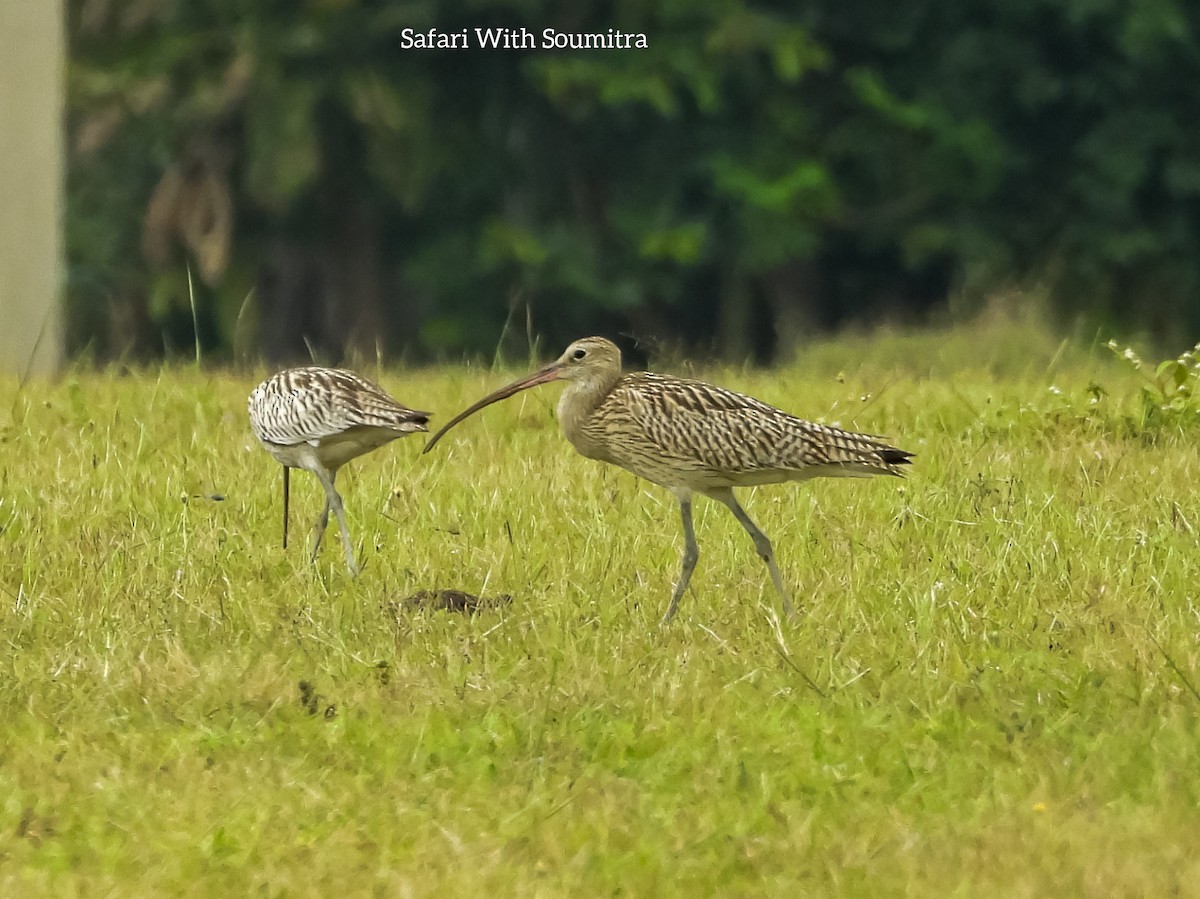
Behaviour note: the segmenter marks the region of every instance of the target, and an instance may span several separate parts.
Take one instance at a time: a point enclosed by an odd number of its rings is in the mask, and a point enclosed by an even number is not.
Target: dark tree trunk
[[[322,249],[322,269],[324,285],[324,320],[327,339],[340,356],[363,356],[374,358],[388,341],[381,306],[381,245],[377,215],[363,201],[350,197],[331,198],[325,219],[330,229]]]
[[[312,253],[298,243],[279,237],[271,241],[260,269],[258,291],[261,314],[260,329],[264,357],[273,364],[292,364],[311,359],[310,349],[324,351],[322,340],[322,302],[319,272]]]
[[[796,347],[822,328],[821,313],[826,301],[825,291],[820,266],[815,259],[792,260],[766,273],[761,279],[762,291],[774,323],[776,355],[786,360]]]
[[[109,298],[107,325],[108,329],[106,355],[112,358],[127,360],[138,360],[150,358],[162,349],[162,341],[158,340],[150,319],[146,297],[134,287],[120,291]]]
[[[748,278],[738,270],[735,263],[726,262],[722,276],[717,340],[721,355],[728,361],[741,363],[752,356],[753,308],[751,284]]]
[[[320,244],[316,248],[279,236],[269,248],[259,276],[262,346],[265,357],[276,365],[316,359],[323,363],[340,363],[351,355],[373,356],[386,343],[387,333],[381,307],[381,250],[377,218],[362,202],[348,198],[332,203],[323,217],[325,224]]]

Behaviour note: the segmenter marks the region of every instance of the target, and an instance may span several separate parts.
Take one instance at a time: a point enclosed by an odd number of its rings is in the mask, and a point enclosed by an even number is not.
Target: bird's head
[[[548,380],[565,380],[575,383],[601,381],[620,374],[621,366],[621,354],[619,348],[611,341],[601,337],[587,337],[573,342],[556,361],[542,368],[533,377],[543,376]]]
[[[422,452],[428,452],[450,428],[480,409],[529,388],[557,380],[569,381],[572,389],[586,389],[607,390],[621,375],[621,352],[614,343],[602,337],[588,337],[572,342],[558,359],[540,368],[536,371],[493,392],[454,417],[430,439]]]

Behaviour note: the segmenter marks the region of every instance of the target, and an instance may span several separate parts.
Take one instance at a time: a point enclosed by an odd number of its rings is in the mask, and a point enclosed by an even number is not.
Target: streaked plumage
[[[312,554],[315,559],[332,509],[337,515],[348,566],[353,572],[357,569],[341,498],[334,486],[337,471],[346,462],[408,433],[427,430],[428,413],[407,409],[373,382],[349,370],[310,366],[283,370],[259,384],[249,396],[248,409],[253,433],[283,468],[284,520],[283,546],[287,545],[289,468],[303,468],[316,474],[326,492],[326,504],[318,521]]]
[[[703,382],[642,372],[623,376],[589,415],[572,417],[569,386],[560,405],[564,430],[572,443],[582,454],[619,465],[635,474],[669,488],[706,489],[749,486],[821,476],[868,476],[881,473],[900,474],[897,466],[907,461],[907,456],[879,439],[802,420],[753,398]]]
[[[618,465],[632,473],[672,490],[679,500],[685,539],[683,567],[663,621],[672,619],[698,559],[691,512],[691,494],[698,492],[725,504],[752,537],[789,615],[792,605],[776,565],[770,541],[746,514],[733,495],[733,488],[828,476],[866,477],[877,474],[900,476],[913,455],[888,444],[884,439],[808,422],[753,398],[700,381],[643,372],[622,375],[620,350],[607,339],[592,337],[574,342],[557,361],[487,396],[451,420],[426,444],[425,453],[454,425],[477,410],[524,389],[554,380],[568,381],[558,404],[558,416],[566,439],[584,456]]]

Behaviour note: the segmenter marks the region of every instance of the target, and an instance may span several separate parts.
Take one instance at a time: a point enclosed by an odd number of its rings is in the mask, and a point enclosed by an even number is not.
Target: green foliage
[[[1200,344],[1172,359],[1166,359],[1151,368],[1131,347],[1121,347],[1114,339],[1105,344],[1113,353],[1141,376],[1144,382],[1140,392],[1142,426],[1152,429],[1168,428],[1181,430],[1194,429],[1200,425]]]
[[[1200,98],[1200,11],[1172,0],[1124,5],[1083,0],[990,0],[969,5],[820,0],[792,13],[732,0],[613,5],[492,2],[379,4],[354,0],[244,7],[221,0],[71,0],[70,116],[74,147],[67,223],[74,341],[114,353],[129,332],[139,346],[193,346],[182,263],[192,261],[208,349],[229,349],[247,297],[253,295],[269,351],[277,334],[293,352],[309,339],[329,356],[382,343],[434,355],[491,350],[517,302],[529,310],[535,329],[557,344],[595,327],[716,343],[733,355],[766,354],[773,324],[780,348],[789,349],[813,327],[955,302],[966,307],[1013,283],[1042,283],[1058,310],[1152,331],[1200,327],[1200,226],[1193,207],[1200,192],[1200,142],[1187,123]],[[399,49],[403,29],[500,27],[646,33],[649,49],[578,52]]]

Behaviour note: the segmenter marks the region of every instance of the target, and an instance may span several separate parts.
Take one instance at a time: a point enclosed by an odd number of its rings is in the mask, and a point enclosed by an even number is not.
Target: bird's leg
[[[698,560],[699,552],[694,532],[692,513],[691,492],[678,494],[685,541],[680,577],[674,589],[670,603],[661,623],[665,625],[671,621],[675,615],[681,598],[689,582]]]
[[[311,561],[315,561],[317,557],[324,533],[327,530],[329,515],[331,508],[330,502],[327,497],[322,513],[318,517],[314,530],[314,539],[310,557]]]
[[[316,472],[325,490],[327,499],[325,507],[318,525],[317,537],[314,546],[314,558],[322,536],[327,526],[330,508],[336,514],[338,521],[348,567],[352,574],[357,574],[359,569],[354,556],[351,539],[345,516],[342,500],[335,488],[334,483],[336,471],[327,472],[319,468]]]
[[[770,540],[755,524],[737,501],[730,487],[711,491],[707,495],[725,504],[751,537],[758,553],[767,566],[777,591],[781,597],[784,614],[789,619],[794,616],[794,609],[788,592],[785,587],[775,560],[773,549]]]
[[[283,468],[283,533],[282,546],[286,551],[288,538],[289,510],[289,483],[290,479],[289,474],[290,470],[288,466],[284,465]]]

